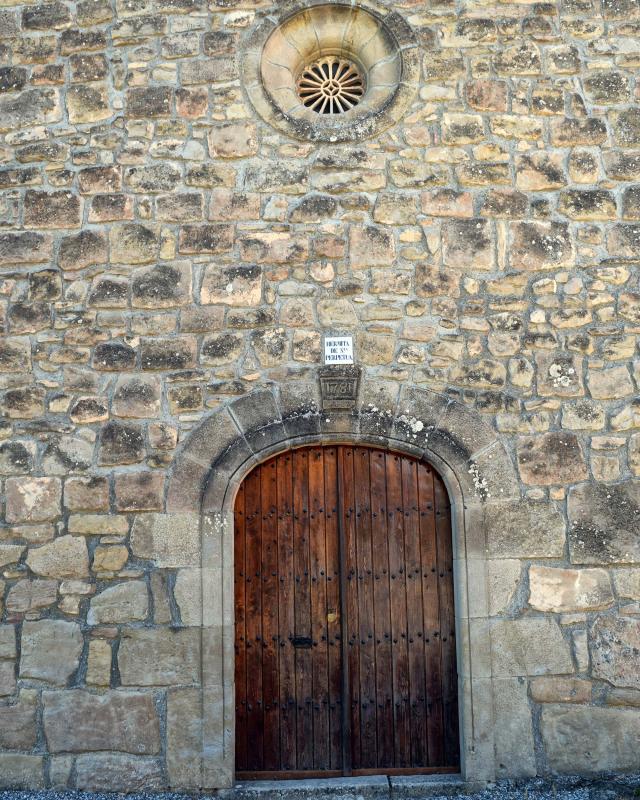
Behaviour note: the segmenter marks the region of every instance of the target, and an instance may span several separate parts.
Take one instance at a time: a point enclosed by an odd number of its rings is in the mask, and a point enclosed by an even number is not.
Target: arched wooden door
[[[257,467],[243,482],[235,503],[236,769],[239,778],[325,776],[349,774],[456,771],[459,763],[458,724],[450,504],[444,483],[427,463],[373,448],[341,445],[312,447],[285,452]]]

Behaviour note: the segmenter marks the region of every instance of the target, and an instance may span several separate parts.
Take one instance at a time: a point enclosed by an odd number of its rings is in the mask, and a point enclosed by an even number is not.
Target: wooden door
[[[372,448],[341,445],[298,449],[279,455],[256,468],[243,482],[235,503],[236,709],[236,765],[239,778],[413,772],[456,771],[459,757],[450,506],[444,483],[431,467],[412,458]]]

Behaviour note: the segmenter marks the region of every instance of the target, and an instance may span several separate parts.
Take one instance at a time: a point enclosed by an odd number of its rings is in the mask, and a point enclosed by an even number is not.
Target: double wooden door
[[[243,482],[235,503],[236,769],[239,778],[434,771],[456,771],[459,759],[450,505],[444,484],[430,466],[407,457],[372,448],[339,445],[289,450],[257,467]]]

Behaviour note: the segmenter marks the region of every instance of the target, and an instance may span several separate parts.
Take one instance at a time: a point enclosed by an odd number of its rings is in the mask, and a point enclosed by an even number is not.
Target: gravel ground
[[[631,776],[598,777],[593,779],[577,778],[563,778],[552,781],[541,779],[533,779],[522,781],[503,781],[492,784],[481,791],[470,794],[455,794],[460,800],[640,800],[640,774]],[[129,800],[193,800],[194,795],[174,793],[136,792],[131,794],[97,793],[74,791],[0,791],[0,800],[112,800],[125,797]],[[219,795],[213,794],[197,795],[198,800],[223,800],[233,800],[234,792],[227,791]],[[429,800],[451,800],[451,793],[441,795],[429,793]],[[286,797],[287,792],[279,793],[280,797]],[[261,792],[251,793],[254,797],[259,796]],[[419,800],[418,795],[413,795],[412,800]],[[241,791],[239,797],[248,796]],[[310,791],[306,797],[312,797]]]

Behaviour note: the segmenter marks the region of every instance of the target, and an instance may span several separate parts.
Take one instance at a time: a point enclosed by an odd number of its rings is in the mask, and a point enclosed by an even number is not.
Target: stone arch
[[[445,480],[453,508],[452,512],[461,742],[461,769],[465,780],[490,781],[495,775],[490,639],[488,615],[486,521],[520,500],[518,479],[510,457],[492,428],[475,412],[458,401],[428,389],[374,380],[363,385],[360,401],[349,411],[323,411],[318,386],[310,381],[258,389],[221,407],[195,428],[180,449],[171,472],[167,494],[167,514],[200,526],[202,653],[202,787],[220,788],[234,783],[234,705],[233,506],[239,484],[257,464],[282,451],[310,444],[342,442],[369,444],[429,461]]]

